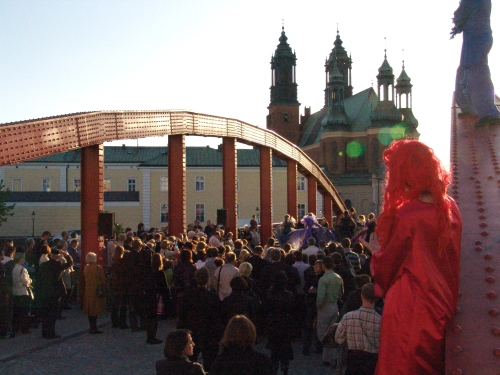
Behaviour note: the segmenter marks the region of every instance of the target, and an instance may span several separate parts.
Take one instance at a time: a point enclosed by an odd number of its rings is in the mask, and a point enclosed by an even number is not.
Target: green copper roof
[[[380,74],[391,74],[392,76],[393,71],[392,67],[390,65],[387,60],[387,58],[384,58],[384,60],[381,66],[378,70]]]
[[[376,94],[372,88],[368,88],[344,100],[344,108],[351,121],[350,131],[355,132],[359,132],[366,131],[371,125],[370,116],[376,106],[378,99]],[[299,143],[299,147],[304,147],[319,142],[320,138],[322,121],[327,113],[327,108],[323,108],[309,117],[303,128],[303,135]]]
[[[287,42],[287,37],[284,30],[283,26],[282,29],[281,35],[279,39],[280,43],[277,47],[276,51],[275,52],[274,59],[276,59],[282,57],[295,57],[295,54],[293,53],[291,48]]]
[[[168,147],[126,147],[104,146],[104,162],[107,164],[123,164],[130,163],[139,166],[159,167],[168,165]],[[186,163],[188,167],[222,167],[222,152],[217,149],[206,147],[186,147]],[[42,163],[46,164],[51,163],[80,163],[80,150],[73,150],[63,153],[48,156],[28,161],[31,163]],[[258,167],[260,164],[260,155],[258,147],[253,149],[237,149],[238,167]],[[286,167],[286,162],[273,155],[273,167]]]
[[[404,68],[403,69],[400,75],[397,79],[398,84],[403,83],[409,84],[411,81],[410,77],[407,74]]]

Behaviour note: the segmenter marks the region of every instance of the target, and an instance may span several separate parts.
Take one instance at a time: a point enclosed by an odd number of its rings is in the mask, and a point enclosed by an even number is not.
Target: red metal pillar
[[[296,219],[297,219],[297,213],[298,207],[297,203],[298,199],[297,194],[297,162],[292,159],[287,159],[287,213]]]
[[[308,206],[308,213],[312,213],[316,215],[317,209],[317,202],[316,198],[317,190],[317,181],[315,177],[313,176],[308,176],[307,178],[308,188],[307,186]]]
[[[226,232],[233,232],[235,238],[237,238],[238,233],[237,196],[237,161],[236,138],[223,138],[223,208],[227,210],[226,227]]]
[[[328,227],[332,227],[332,214],[333,214],[332,210],[332,206],[333,200],[332,196],[328,194],[324,194],[323,197],[323,210],[324,216],[328,223]]]
[[[104,205],[103,172],[104,174],[104,149],[102,144],[81,148],[81,231],[82,235],[81,248],[81,257],[80,288],[79,292],[83,302],[84,289],[85,287],[84,270],[86,263],[85,258],[90,251],[100,255],[100,250],[104,246],[103,238],[98,236],[98,222],[99,212],[103,211]]]
[[[500,157],[500,125],[493,125],[477,127],[474,124],[479,118],[470,116],[458,119],[458,108],[453,102],[452,113],[451,156],[450,160],[452,177],[449,193],[459,204],[463,225],[461,244],[460,278],[459,295],[456,314],[446,334],[446,374],[471,374],[498,375],[500,371],[500,305],[499,301],[500,289],[499,281],[500,257],[500,221],[497,216],[500,209],[500,167],[498,161]]]
[[[168,188],[169,220],[169,232],[176,236],[180,233],[185,232],[186,228],[186,160],[185,135],[170,135],[168,138]]]
[[[268,147],[261,147],[260,151],[260,210],[261,214],[260,218],[261,242],[265,243],[268,238],[272,236],[272,150]]]

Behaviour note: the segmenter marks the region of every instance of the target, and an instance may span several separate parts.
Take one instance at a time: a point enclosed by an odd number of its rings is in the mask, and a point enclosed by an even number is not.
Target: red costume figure
[[[382,317],[381,338],[376,375],[401,374],[407,375],[444,374],[444,336],[455,312],[458,297],[462,224],[460,213],[456,204],[446,193],[450,178],[438,159],[429,147],[415,140],[396,141],[384,152],[383,157],[387,171],[383,211],[379,218],[376,232],[379,244],[361,242],[374,252],[371,261],[371,271],[375,281],[376,294],[386,299]]]

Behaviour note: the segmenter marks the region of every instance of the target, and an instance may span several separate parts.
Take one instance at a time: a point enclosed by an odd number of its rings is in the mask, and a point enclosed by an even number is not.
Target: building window
[[[81,179],[74,179],[73,182],[73,191],[78,192],[82,191],[81,190]]]
[[[196,203],[195,206],[195,220],[197,220],[201,222],[205,222],[205,204],[203,203]]]
[[[297,190],[302,192],[306,191],[306,178],[304,177],[298,177],[297,180]]]
[[[20,178],[13,178],[12,181],[12,191],[15,192],[21,192],[22,190],[22,179]]]
[[[160,179],[160,191],[163,192],[167,192],[168,190],[168,176],[161,176]]]
[[[284,113],[283,115],[283,119],[285,123],[288,123],[289,118],[287,113]]]
[[[136,190],[136,180],[135,178],[132,178],[128,179],[128,191],[131,192],[135,192]]]
[[[304,216],[305,218],[306,212],[306,205],[302,203],[299,203],[298,206],[298,220],[301,220]]]
[[[166,203],[161,203],[160,214],[160,222],[164,223],[168,222],[168,204]]]
[[[205,177],[203,176],[196,176],[195,179],[195,191],[199,191],[200,192],[205,191]]]
[[[51,190],[51,179],[49,178],[42,178],[42,191],[45,192],[50,192]]]
[[[103,188],[104,192],[108,192],[111,191],[111,179],[104,179],[103,182]]]

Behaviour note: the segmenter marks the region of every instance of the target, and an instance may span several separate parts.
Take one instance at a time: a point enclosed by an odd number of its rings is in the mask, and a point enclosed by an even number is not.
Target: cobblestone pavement
[[[155,374],[155,361],[163,358],[163,345],[146,345],[146,332],[136,332],[111,328],[109,316],[101,316],[98,322],[101,326],[104,333],[99,335],[91,335],[87,333],[87,323],[86,316],[79,310],[71,310],[66,313],[67,319],[57,323],[57,333],[64,337],[54,342],[48,341],[39,337],[41,333],[41,327],[27,335],[21,335],[9,340],[0,340],[0,374],[7,375],[27,374],[34,375],[51,374],[49,375],[71,374],[93,375],[98,374],[115,375],[129,375]],[[289,375],[297,375],[316,374],[320,375],[333,374],[333,368],[321,366],[321,355],[313,353],[309,356],[303,356],[300,342],[295,342],[294,347],[295,358],[291,363]],[[174,328],[174,321],[159,321],[158,333],[157,338],[165,339],[167,333]],[[270,355],[264,347],[263,339],[256,349]]]

